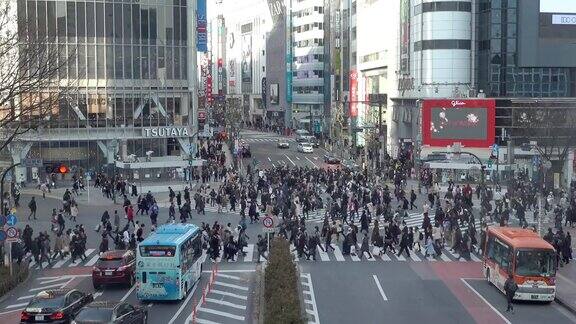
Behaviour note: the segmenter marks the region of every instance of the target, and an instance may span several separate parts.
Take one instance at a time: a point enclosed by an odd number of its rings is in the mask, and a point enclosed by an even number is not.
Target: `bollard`
[[[196,299],[194,298],[192,303],[193,307],[192,314],[192,324],[196,324]]]

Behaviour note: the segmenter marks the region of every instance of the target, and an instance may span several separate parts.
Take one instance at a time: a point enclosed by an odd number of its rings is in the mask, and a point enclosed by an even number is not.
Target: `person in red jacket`
[[[134,213],[133,206],[131,205],[129,205],[127,211],[127,216],[128,224],[133,223],[131,224],[135,226],[134,219]]]

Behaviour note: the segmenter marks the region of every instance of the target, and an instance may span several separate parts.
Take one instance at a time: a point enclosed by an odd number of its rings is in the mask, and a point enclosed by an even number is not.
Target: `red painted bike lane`
[[[477,323],[489,323],[493,324],[500,323],[506,323],[502,317],[498,314],[470,288],[464,283],[462,279],[483,279],[482,272],[482,267],[481,263],[473,262],[455,262],[451,263],[435,262],[428,265],[438,278],[444,282],[444,283],[457,298]]]

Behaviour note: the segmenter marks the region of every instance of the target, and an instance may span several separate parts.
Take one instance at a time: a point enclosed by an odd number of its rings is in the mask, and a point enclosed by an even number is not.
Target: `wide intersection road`
[[[322,148],[315,148],[313,153],[303,153],[297,152],[297,143],[293,137],[287,137],[272,133],[266,133],[249,130],[243,130],[240,134],[241,139],[250,145],[252,156],[257,162],[257,167],[260,169],[271,167],[284,165],[292,167],[298,166],[298,167],[321,168],[328,166],[324,162],[324,156],[328,153]],[[287,139],[290,144],[290,148],[286,149],[277,148],[277,141],[281,138]],[[252,159],[244,159],[244,163],[252,163]]]
[[[353,262],[299,262],[301,287],[309,323],[484,323],[575,323],[576,319],[572,313],[554,302],[550,304],[528,303],[515,303],[515,313],[506,313],[506,297],[482,278],[482,262],[452,261],[448,262],[424,260],[418,261],[406,257],[403,261],[389,262],[364,260]]]

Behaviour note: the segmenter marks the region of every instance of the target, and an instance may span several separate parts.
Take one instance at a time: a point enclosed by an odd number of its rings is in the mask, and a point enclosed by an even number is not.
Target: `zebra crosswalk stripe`
[[[340,261],[345,261],[345,259],[339,247],[340,246],[335,245],[331,245],[334,249],[334,253],[336,260],[342,262]]]
[[[244,262],[252,262],[254,249],[254,244],[247,244],[246,249],[245,248],[246,255],[244,258]]]

